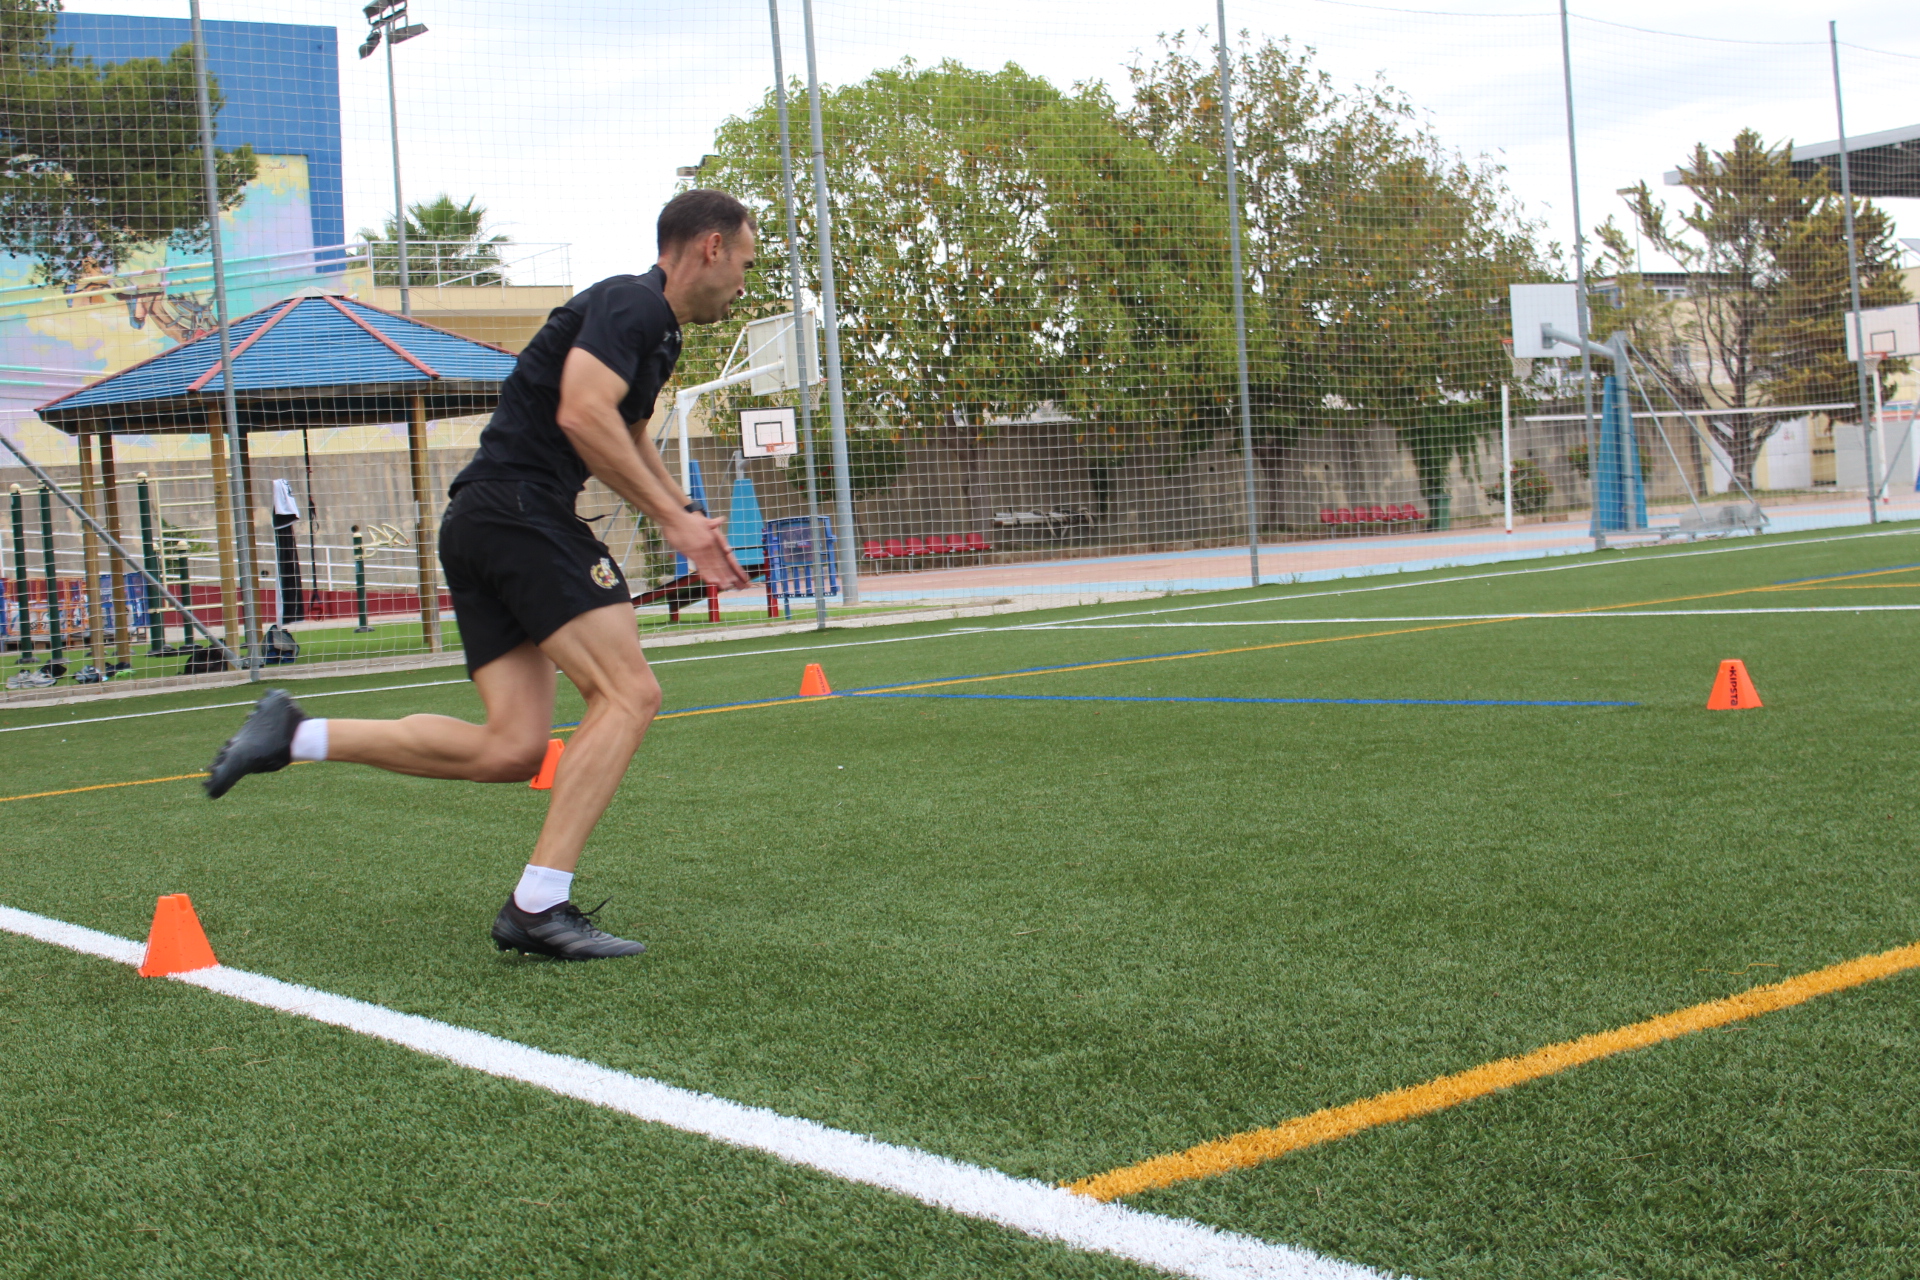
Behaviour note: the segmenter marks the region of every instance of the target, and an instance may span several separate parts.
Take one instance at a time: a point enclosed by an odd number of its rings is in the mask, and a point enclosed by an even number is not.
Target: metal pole
[[[41,483],[39,509],[42,539],[43,572],[49,628],[49,656],[51,662],[59,662],[64,656],[64,642],[60,606],[51,504],[52,482],[43,472],[35,476]],[[0,442],[12,447],[11,442],[0,432]]]
[[[142,541],[142,564],[147,580],[144,584],[144,606],[148,615],[149,653],[157,655],[165,651],[164,622],[152,584],[160,579],[163,568],[157,549],[153,516],[153,508],[148,472],[138,472],[136,478],[136,490]]]
[[[1874,431],[1867,421],[1869,386],[1866,345],[1864,340],[1860,278],[1851,187],[1837,42],[1837,22],[1829,21],[1829,30],[1839,150],[1839,165],[1844,208],[1845,232],[1855,339],[1859,421],[1862,435],[1864,468],[1867,479],[1867,498],[1870,523],[1877,523],[1878,517],[1875,483],[1876,468]]]
[[[398,279],[402,314],[411,317],[410,288],[406,213],[402,194],[400,156],[397,131],[397,103],[394,74],[392,30],[390,23],[386,30],[385,46],[389,89],[390,131],[396,214],[396,234],[398,258]]]
[[[782,196],[787,240],[794,338],[800,371],[801,390],[799,405],[806,484],[817,631],[826,629],[828,616],[827,596],[828,566],[824,561],[825,545],[820,517],[814,447],[812,399],[814,380],[810,350],[802,327],[802,275],[795,206],[789,115],[779,24],[778,0],[768,0],[782,163]]]
[[[358,633],[367,633],[373,630],[369,623],[363,540],[360,526],[355,524],[352,528],[355,591],[358,623],[354,630]]]
[[[1503,382],[1501,386],[1501,442],[1503,474],[1503,508],[1505,531],[1509,536],[1513,531],[1513,473],[1510,444],[1510,385]]]
[[[207,61],[199,0],[190,0],[191,36],[194,53],[196,92],[200,126],[203,174],[209,217],[215,306],[226,431],[229,438],[229,456],[241,463],[240,484],[230,486],[242,595],[247,657],[243,664],[254,683],[260,679],[257,586],[253,569],[251,511],[244,508],[246,492],[245,456],[232,371],[232,357],[214,147],[214,131],[208,86]]]
[[[19,639],[17,665],[28,665],[32,659],[33,648],[28,571],[27,544],[23,496],[19,484],[12,484],[10,488],[10,510],[13,540],[13,555],[16,589],[16,610],[19,621]]]
[[[1259,517],[1255,463],[1253,447],[1249,365],[1245,315],[1241,233],[1231,89],[1231,75],[1224,0],[1217,0],[1218,40],[1218,69],[1229,225],[1230,258],[1233,281],[1233,312],[1236,337],[1247,532],[1251,587],[1260,586],[1259,546]]]
[[[1584,257],[1584,226],[1581,213],[1574,104],[1571,70],[1569,17],[1566,0],[1560,0],[1559,8],[1563,57],[1563,76],[1574,228],[1573,246],[1575,255],[1578,315],[1576,332],[1582,343],[1581,365],[1591,509],[1590,533],[1597,551],[1606,547],[1605,534],[1598,529],[1599,513],[1598,493],[1599,473],[1591,356],[1584,345],[1588,340],[1588,303]]]
[[[853,498],[846,425],[833,264],[831,224],[824,154],[824,134],[817,70],[812,0],[802,0],[809,87],[811,129],[822,312],[825,333],[825,367],[828,385],[832,449],[836,489],[836,517],[840,527],[837,534],[843,605],[858,604]]]

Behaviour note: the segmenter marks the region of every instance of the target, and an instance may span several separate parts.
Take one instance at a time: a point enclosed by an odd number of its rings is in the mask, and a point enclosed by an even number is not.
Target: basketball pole
[[[821,282],[821,303],[825,337],[824,361],[827,378],[836,491],[837,543],[843,605],[858,604],[853,497],[847,434],[833,262],[831,224],[824,153],[824,136],[817,68],[812,0],[802,0],[810,105],[810,117],[818,247]]]
[[[1844,222],[1855,339],[1858,398],[1858,415],[1862,437],[1864,468],[1866,476],[1869,524],[1878,524],[1878,507],[1876,492],[1875,426],[1868,423],[1869,385],[1867,351],[1864,335],[1859,267],[1841,84],[1836,21],[1829,21],[1829,32],[1839,151],[1838,157],[1844,210]]]
[[[792,338],[796,346],[800,378],[799,406],[811,548],[813,554],[812,577],[817,630],[826,630],[828,617],[826,585],[829,577],[820,515],[814,446],[812,401],[814,381],[811,356],[802,328],[802,275],[794,197],[793,169],[788,106],[777,0],[768,0],[782,164],[782,189],[792,301]]]
[[[1576,269],[1577,302],[1576,333],[1581,345],[1581,368],[1591,510],[1590,534],[1596,551],[1606,549],[1605,535],[1599,528],[1599,470],[1591,355],[1588,349],[1588,304],[1584,256],[1584,226],[1581,213],[1573,90],[1571,76],[1570,33],[1566,0],[1560,0],[1559,9],[1563,59],[1563,77],[1574,229],[1573,243]]]
[[[1223,143],[1229,224],[1230,263],[1233,279],[1233,313],[1237,344],[1237,364],[1248,547],[1251,587],[1257,588],[1261,582],[1259,559],[1259,513],[1255,462],[1253,449],[1248,348],[1245,315],[1242,248],[1231,89],[1231,74],[1224,0],[1217,0],[1218,58]]]

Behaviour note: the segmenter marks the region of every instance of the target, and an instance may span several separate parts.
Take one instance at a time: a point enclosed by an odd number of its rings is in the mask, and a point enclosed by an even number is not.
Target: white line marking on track
[[[1336,625],[1542,619],[1568,620],[1597,618],[1708,617],[1765,614],[1814,614],[1920,610],[1920,605],[1903,605],[1753,608],[1746,609],[1525,613],[1501,613],[1450,615],[1302,618],[1121,623],[1059,623],[1033,629],[1045,631],[1071,631],[1104,629],[1199,628],[1304,625]]]
[[[479,1032],[237,969],[217,966],[173,979],[245,1002],[367,1035],[475,1070],[779,1159],[1088,1252],[1117,1256],[1179,1275],[1215,1280],[1382,1280],[1383,1273],[1306,1250],[1076,1195],[1064,1189],[618,1071]],[[0,929],[130,966],[140,964],[145,948],[137,942],[0,905]]]
[[[1088,622],[1031,623],[990,627],[969,627],[919,635],[700,655],[649,660],[652,666],[910,642],[1005,632],[1090,629],[1101,619],[1140,617],[1321,598],[1589,568],[1620,567],[1680,558],[1916,534],[1920,529],[1899,529],[1784,542],[1748,543],[1734,546],[1601,561],[1591,561],[1327,591],[1252,597],[1231,601],[1179,606],[1114,614],[1096,615]],[[254,705],[252,700],[2,728],[0,733],[7,733]],[[463,684],[469,681],[460,679],[301,694],[302,699]],[[1362,619],[1354,621],[1385,621],[1390,619]]]

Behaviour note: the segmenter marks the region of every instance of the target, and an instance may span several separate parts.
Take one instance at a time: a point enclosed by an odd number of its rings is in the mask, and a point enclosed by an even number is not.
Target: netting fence
[[[689,331],[678,373],[646,428],[757,576],[747,591],[710,594],[644,519],[595,481],[578,504],[624,568],[649,639],[1082,602],[1917,515],[1912,332],[1920,139],[1904,89],[1920,62],[1915,20],[1757,21],[1739,30],[1662,31],[1551,10],[1446,13],[1318,0],[1228,4],[1223,81],[1217,4],[754,2],[658,7],[590,3],[205,4],[198,66],[188,3],[0,1],[0,430],[18,454],[0,458],[0,606],[11,701],[98,690],[459,661],[459,634],[432,551],[440,512],[517,352],[554,307],[599,278],[652,264],[654,211],[678,189],[726,189],[758,215],[758,265],[729,320]],[[791,247],[821,352],[805,392],[718,386],[677,414],[675,393],[740,368],[743,325],[793,311]],[[1535,356],[1511,289],[1561,283],[1586,300],[1568,342]],[[811,450],[763,457],[742,421],[793,407]],[[773,17],[778,17],[792,166],[785,170]]]

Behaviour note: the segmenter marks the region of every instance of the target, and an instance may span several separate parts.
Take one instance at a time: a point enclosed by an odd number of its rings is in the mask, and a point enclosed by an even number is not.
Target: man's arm
[[[563,367],[557,422],[591,473],[629,503],[650,517],[673,548],[687,557],[704,580],[724,590],[745,586],[750,579],[730,552],[720,522],[684,510],[688,500],[666,472],[650,442],[638,444],[618,409],[629,384],[591,353],[577,347],[570,351]]]

